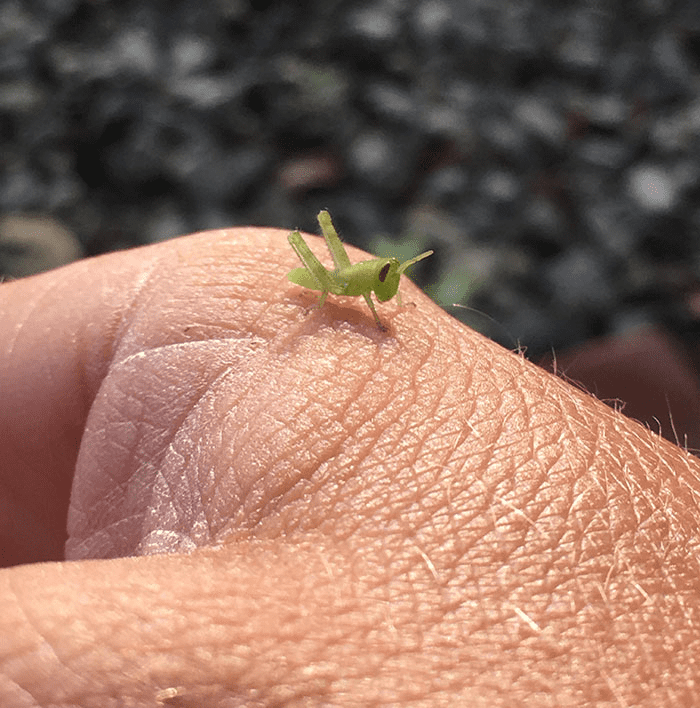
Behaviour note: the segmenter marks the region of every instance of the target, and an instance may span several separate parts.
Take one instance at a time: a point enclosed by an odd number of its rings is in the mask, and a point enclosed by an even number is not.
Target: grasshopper
[[[371,297],[373,291],[378,301],[385,302],[396,296],[399,306],[401,306],[399,287],[400,278],[407,268],[432,254],[433,250],[425,252],[414,258],[401,263],[394,257],[372,259],[352,264],[342,243],[333,225],[328,211],[323,210],[317,216],[327,246],[335,266],[334,270],[327,270],[312,252],[298,230],[289,234],[288,241],[304,266],[293,269],[286,275],[291,282],[309,289],[321,291],[318,307],[322,307],[329,293],[348,296],[363,296],[372,313],[379,328],[384,330]]]

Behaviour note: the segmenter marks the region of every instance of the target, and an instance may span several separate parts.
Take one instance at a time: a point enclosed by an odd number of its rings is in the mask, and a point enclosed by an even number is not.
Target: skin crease
[[[363,299],[331,296],[321,310],[308,310],[318,296],[288,282],[284,274],[298,264],[282,230],[232,228],[84,261],[53,272],[0,286],[0,389],[6,402],[1,412],[0,527],[4,569],[0,573],[0,703],[3,707],[204,706],[691,706],[700,694],[700,580],[697,530],[700,465],[695,458],[581,392],[452,320],[403,278],[403,309],[394,300],[377,307],[388,332],[379,332]],[[310,247],[327,263],[322,241],[307,236]],[[368,257],[350,247],[352,262]]]

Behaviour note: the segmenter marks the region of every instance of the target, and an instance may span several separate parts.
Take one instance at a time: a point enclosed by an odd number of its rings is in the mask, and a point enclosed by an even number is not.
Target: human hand
[[[330,297],[321,310],[305,311],[317,298],[288,283],[284,274],[296,264],[285,231],[231,228],[77,263],[67,268],[0,286],[0,387],[5,403],[1,415],[4,564],[27,563],[0,571],[0,706],[235,706],[680,705],[696,700],[700,583],[697,527],[700,466],[694,457],[452,320],[404,280],[404,308],[382,303],[379,315],[390,331],[379,332],[362,300]],[[67,562],[37,563],[61,559],[67,519]]]

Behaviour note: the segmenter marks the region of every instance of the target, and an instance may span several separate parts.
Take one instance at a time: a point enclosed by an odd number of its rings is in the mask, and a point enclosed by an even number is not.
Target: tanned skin
[[[393,300],[382,305],[382,332],[360,298],[330,297],[322,309],[309,309],[318,297],[289,283],[284,274],[298,264],[284,231],[248,228],[211,232],[85,261],[40,276],[0,285],[0,538],[0,706],[69,708],[115,705],[195,707],[266,706],[691,706],[700,694],[700,465],[695,458],[580,391],[452,320],[405,279],[403,309]],[[305,237],[318,254],[324,244]],[[368,256],[349,248],[354,262]]]

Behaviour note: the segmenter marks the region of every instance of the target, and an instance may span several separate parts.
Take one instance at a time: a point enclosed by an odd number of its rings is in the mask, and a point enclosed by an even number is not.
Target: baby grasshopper
[[[334,262],[335,269],[331,271],[325,268],[312,252],[298,231],[289,234],[288,240],[304,267],[291,270],[287,276],[291,282],[322,293],[317,307],[322,307],[329,293],[350,296],[363,296],[374,316],[376,322],[380,329],[386,329],[380,321],[371,297],[372,290],[380,302],[388,301],[396,295],[399,306],[401,306],[399,287],[400,277],[409,266],[431,255],[433,251],[427,251],[412,259],[401,263],[395,258],[377,258],[352,264],[342,243],[332,223],[329,212],[324,210],[319,213],[317,217],[325,240]]]

